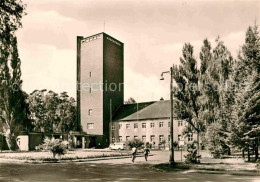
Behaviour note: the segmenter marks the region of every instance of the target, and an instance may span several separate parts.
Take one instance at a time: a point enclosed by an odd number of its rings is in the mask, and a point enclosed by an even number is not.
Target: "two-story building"
[[[137,138],[141,140],[145,143],[147,142],[151,143],[155,147],[159,147],[159,145],[165,142],[165,146],[168,147],[170,139],[170,100],[161,100],[163,101],[152,102],[138,103],[122,105],[113,116],[113,120],[110,125],[110,143],[119,142],[125,142],[132,139]],[[183,129],[187,123],[181,120],[177,120],[174,117],[174,141],[177,142],[180,140],[184,140],[185,143],[192,141],[196,134],[192,134],[192,133],[185,137],[183,135]]]

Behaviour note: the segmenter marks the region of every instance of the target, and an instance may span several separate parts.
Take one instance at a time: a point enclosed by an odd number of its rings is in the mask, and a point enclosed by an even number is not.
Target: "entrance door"
[[[91,136],[89,139],[90,139],[89,148],[95,148],[96,146],[96,137]]]

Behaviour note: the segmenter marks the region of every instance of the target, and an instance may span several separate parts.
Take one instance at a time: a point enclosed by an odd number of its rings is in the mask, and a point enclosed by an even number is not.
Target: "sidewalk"
[[[54,163],[75,162],[83,162],[92,161],[107,160],[116,159],[131,158],[131,151],[113,151],[105,149],[86,149],[82,150],[68,151],[65,155],[61,156],[57,156],[56,159],[53,159],[53,155],[49,152],[38,151],[38,152],[34,151],[24,152],[6,152],[0,153],[0,163],[51,163],[56,162]],[[139,152],[141,153],[138,153],[137,157],[143,157],[143,153]]]

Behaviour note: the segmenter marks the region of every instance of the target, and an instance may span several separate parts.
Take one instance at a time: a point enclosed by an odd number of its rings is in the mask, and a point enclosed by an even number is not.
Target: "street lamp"
[[[161,75],[161,79],[159,80],[164,80],[163,74],[168,73],[170,73],[171,78],[170,79],[170,153],[169,164],[172,165],[174,164],[174,145],[173,140],[174,142],[173,129],[174,125],[173,124],[173,66],[172,68],[171,66],[170,71],[162,72]]]

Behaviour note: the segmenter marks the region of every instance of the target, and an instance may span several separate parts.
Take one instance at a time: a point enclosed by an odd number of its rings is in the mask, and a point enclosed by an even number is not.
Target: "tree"
[[[207,131],[206,139],[208,147],[211,151],[215,157],[219,157],[223,154],[226,153],[230,154],[230,148],[228,144],[228,138],[230,134],[230,124],[232,120],[232,107],[234,103],[234,96],[233,90],[229,88],[230,86],[230,79],[232,72],[233,59],[230,53],[225,46],[224,44],[218,37],[216,41],[217,45],[213,50],[213,54],[211,51],[211,46],[207,39],[205,40],[202,48],[200,54],[201,63],[200,72],[200,82],[202,85],[201,94],[202,92],[202,107],[203,112],[201,120],[204,120],[208,127],[207,126],[208,133]],[[217,142],[214,138],[218,138]]]
[[[51,127],[49,127],[49,123],[46,123],[47,119],[46,114],[47,116],[47,111],[45,105],[45,95],[46,89],[42,90],[36,90],[32,92],[29,96],[29,107],[30,113],[29,118],[34,121],[33,122],[34,127],[34,131],[45,131],[49,129],[46,129]],[[47,126],[44,125],[48,124],[47,125]]]
[[[34,130],[44,132],[64,132],[68,133],[68,132],[76,129],[76,108],[75,99],[68,96],[66,92],[62,92],[60,95],[52,91],[42,90],[36,90],[29,95],[30,118],[33,120],[34,126]]]
[[[136,103],[135,99],[131,97],[126,101],[125,100],[125,104],[129,104]]]
[[[64,132],[68,133],[70,131],[76,130],[77,126],[76,119],[76,102],[74,98],[68,96],[66,92],[62,92],[60,95],[60,102],[57,108],[57,111],[59,119],[59,123],[58,128],[60,131],[60,132]]]
[[[259,75],[260,71],[260,39],[257,24],[253,27],[250,26],[247,30],[245,41],[241,51],[239,52],[238,59],[237,70],[234,78],[237,83],[242,83],[236,92],[236,102],[240,104],[236,108],[234,114],[238,120],[236,126],[234,126],[235,130],[232,134],[232,143],[237,146],[245,150],[247,149],[249,154],[250,145],[253,145],[255,150],[255,159],[258,160],[258,153],[260,126],[260,88],[260,79]],[[249,142],[248,139],[252,139]],[[245,145],[247,141],[248,145]],[[250,155],[247,156],[250,157]]]
[[[14,150],[15,148],[15,136],[19,127],[21,127],[20,123],[24,121],[24,116],[23,109],[25,98],[21,88],[22,81],[21,80],[21,61],[19,57],[17,46],[17,39],[15,33],[22,25],[21,19],[24,14],[25,6],[21,0],[14,1],[12,0],[6,0],[4,1],[0,1],[0,111],[1,115],[0,119],[3,124],[3,128],[9,149]]]
[[[204,124],[200,119],[201,103],[200,101],[201,93],[199,89],[199,71],[197,68],[197,63],[193,55],[193,47],[189,44],[185,44],[183,48],[183,57],[180,58],[181,65],[179,67],[175,66],[173,68],[173,77],[177,85],[174,88],[173,93],[175,101],[174,102],[175,111],[177,115],[178,119],[186,120],[192,128],[194,130],[197,132],[197,146],[199,150],[199,138],[200,132],[204,131]]]

